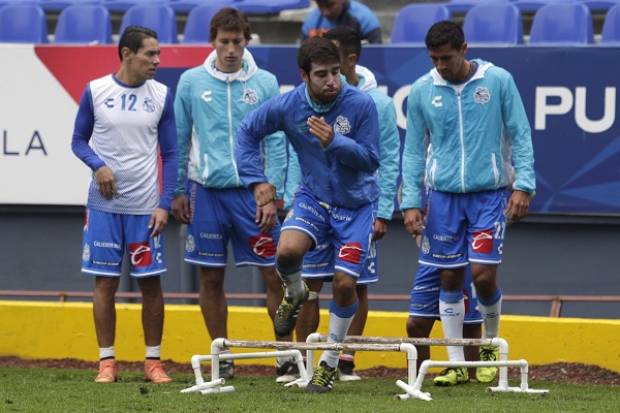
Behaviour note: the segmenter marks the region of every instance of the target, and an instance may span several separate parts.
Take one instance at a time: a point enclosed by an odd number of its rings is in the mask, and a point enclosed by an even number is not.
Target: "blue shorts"
[[[100,276],[120,276],[123,257],[126,250],[129,254],[130,264],[130,275],[137,277],[146,277],[160,274],[166,271],[164,260],[163,242],[162,236],[150,237],[151,231],[148,227],[151,217],[150,215],[134,215],[111,213],[91,209],[87,209],[84,229],[81,270],[85,273]]]
[[[311,263],[306,261],[305,256],[302,272],[307,276],[311,272],[320,278],[333,276],[334,271],[340,271],[359,279],[366,266],[366,259],[369,254],[369,247],[372,234],[372,226],[374,219],[374,209],[372,203],[356,209],[331,206],[319,202],[308,191],[300,190],[296,193],[293,206],[282,226],[282,231],[289,230],[296,230],[306,233],[314,242],[314,248],[306,254],[317,254]]]
[[[504,212],[506,206],[507,192],[504,189],[461,194],[430,191],[427,203],[426,225],[420,247],[419,264],[444,268],[454,268],[467,266],[469,262],[495,265],[500,263],[506,226],[506,218]]]
[[[227,243],[231,239],[236,266],[252,265],[262,267],[273,266],[275,261],[276,246],[279,238],[280,226],[278,221],[270,233],[262,233],[255,222],[256,206],[255,200],[250,190],[246,188],[217,189],[204,187],[194,182],[190,182],[189,196],[192,215],[185,244],[185,255],[184,260],[189,263],[211,267],[225,267],[227,263]]]
[[[410,296],[410,307],[409,312],[410,316],[439,319],[440,269],[430,266],[420,265],[416,273]],[[470,266],[465,267],[464,289],[463,289],[465,304],[464,324],[478,324],[483,322],[483,318],[477,309],[477,301],[472,280],[472,275]]]

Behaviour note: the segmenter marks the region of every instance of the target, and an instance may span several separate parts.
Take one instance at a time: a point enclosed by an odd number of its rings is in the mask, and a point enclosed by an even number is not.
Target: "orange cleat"
[[[108,359],[100,361],[99,366],[99,371],[97,376],[94,381],[98,383],[112,383],[117,381],[117,367],[114,359]]]
[[[160,360],[147,359],[144,366],[145,372],[145,379],[152,382],[156,384],[163,384],[167,383],[172,382],[172,379],[168,376],[164,370],[163,365]]]

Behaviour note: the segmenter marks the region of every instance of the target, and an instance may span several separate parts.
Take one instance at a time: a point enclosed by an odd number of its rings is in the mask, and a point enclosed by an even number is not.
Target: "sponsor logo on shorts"
[[[487,230],[479,231],[474,232],[473,234],[471,246],[473,251],[477,253],[486,254],[491,254],[493,251],[493,232],[492,228]]]
[[[443,234],[433,234],[432,237],[433,239],[441,242],[445,242],[454,241],[455,239],[455,237],[451,235]]]
[[[332,211],[331,216],[336,220],[341,221],[348,222],[352,221],[352,216],[342,214],[334,213]]]
[[[223,235],[218,233],[214,233],[201,232],[200,231],[199,236],[201,239],[215,239],[219,240],[223,239]]]
[[[323,222],[325,222],[325,218],[321,213],[311,206],[305,203],[305,202],[301,202],[297,205],[301,208],[309,212],[314,216]]]
[[[185,251],[189,253],[191,253],[195,251],[195,246],[196,248],[194,237],[190,234],[189,234],[186,239],[185,247]]]
[[[121,245],[113,242],[101,241],[94,240],[93,243],[94,246],[99,248],[103,248],[121,250]]]
[[[91,254],[90,253],[90,248],[88,244],[86,243],[85,242],[83,249],[82,256],[82,260],[85,261],[89,261],[90,259]]]
[[[132,243],[129,244],[129,254],[131,263],[133,267],[139,268],[148,267],[152,262],[152,255],[150,245],[148,241],[142,241],[144,242]]]
[[[301,217],[295,217],[296,220],[301,222],[310,227],[316,232],[318,233],[319,232],[319,228],[314,224],[307,220]]]
[[[361,262],[361,258],[363,250],[361,243],[357,242],[353,242],[345,244],[341,247],[339,251],[338,258],[344,261],[355,264],[359,264]]]
[[[463,256],[463,254],[462,253],[450,254],[443,254],[433,253],[432,256],[434,258],[446,260],[450,260],[459,258]]]
[[[251,237],[249,241],[252,249],[255,254],[263,258],[270,258],[275,256],[276,250],[276,246],[270,234],[262,233],[257,236]]]

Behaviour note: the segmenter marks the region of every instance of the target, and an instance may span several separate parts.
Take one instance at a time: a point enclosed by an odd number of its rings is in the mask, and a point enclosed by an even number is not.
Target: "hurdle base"
[[[216,387],[211,387],[200,391],[201,394],[205,395],[209,394],[228,393],[234,392],[235,390],[234,386],[220,386]]]
[[[488,387],[486,392],[497,393],[515,393],[538,394],[548,394],[550,390],[546,389],[531,389],[529,388],[523,389],[520,387],[506,387],[499,386],[495,387]]]
[[[223,386],[226,381],[222,378],[216,380],[205,382],[200,383],[185,389],[181,390],[181,393],[192,393],[203,392],[210,389],[217,389],[226,387],[230,387],[234,389],[232,386]],[[215,392],[221,392],[216,390]]]
[[[407,393],[401,394],[396,395],[396,399],[400,400],[417,399],[428,401],[432,400],[431,394],[428,392],[424,392],[419,389],[417,389],[413,386],[409,385],[401,380],[397,380],[395,384]]]

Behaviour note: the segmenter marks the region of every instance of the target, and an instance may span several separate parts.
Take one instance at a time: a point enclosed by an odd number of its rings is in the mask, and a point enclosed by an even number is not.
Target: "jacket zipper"
[[[464,194],[465,192],[465,158],[464,137],[463,116],[462,107],[461,92],[457,92],[457,96],[459,116],[459,129],[461,149],[461,189]]]
[[[240,186],[240,180],[236,162],[234,152],[234,146],[232,118],[232,99],[231,84],[230,79],[227,78],[227,102],[228,114],[229,144],[232,164],[233,164],[236,180],[237,185]]]

